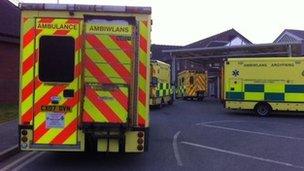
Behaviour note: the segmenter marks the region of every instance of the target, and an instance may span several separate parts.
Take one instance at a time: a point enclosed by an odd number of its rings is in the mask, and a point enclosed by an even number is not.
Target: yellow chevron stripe
[[[39,38],[43,35],[50,35],[54,34],[56,30],[51,30],[43,29],[38,35],[34,35],[36,36],[22,51],[22,60],[23,62],[29,58],[34,52],[35,48],[36,48],[36,51],[39,47]],[[38,74],[38,70],[34,73],[34,67],[32,67],[22,76],[21,87],[23,88],[29,84]],[[34,99],[33,94],[33,92],[30,96],[21,103],[21,117],[31,108],[33,104]],[[41,86],[36,90],[35,97],[35,102],[36,102],[41,99],[44,95],[51,87],[52,86]],[[31,29],[36,26],[35,21],[35,19],[28,19],[29,22],[30,20],[30,25],[26,26],[26,30],[24,30],[24,34],[30,29]],[[59,20],[55,20],[51,23],[62,23],[67,21],[67,19],[61,20],[63,19]],[[38,63],[35,63],[35,68],[38,68]],[[36,127],[42,123],[40,123],[37,125],[35,124]],[[34,46],[35,42],[37,46],[35,47]],[[78,36],[78,31],[76,35]],[[39,121],[39,117],[38,115],[38,119]]]
[[[22,117],[24,113],[25,115],[25,111],[26,112],[32,107],[33,103],[33,95],[30,95],[28,98],[21,103],[21,115]]]
[[[150,125],[149,124],[149,117],[148,112],[147,109],[148,111],[147,107],[149,107],[149,103],[148,102],[146,106],[145,107],[142,103],[138,103],[138,111],[139,115],[140,115],[144,118],[146,122],[146,126]]]
[[[66,139],[66,142],[65,140],[63,144],[71,144],[75,143],[75,139],[77,136],[77,129],[74,133],[69,136],[70,137]]]
[[[35,143],[48,144],[59,134],[66,129],[62,128],[64,129],[58,128],[52,128],[50,129]],[[65,115],[65,127],[69,125],[74,119],[78,117],[77,113],[76,113],[78,106],[78,104],[76,104],[72,109],[73,112],[67,113]],[[34,133],[38,127],[45,122],[46,114],[45,112],[40,112],[35,116],[34,121]],[[68,142],[76,142],[76,136],[72,137],[70,137],[70,141]],[[74,87],[77,82],[75,83],[71,84],[66,88],[70,89]],[[60,103],[61,105],[65,103],[68,99],[65,99],[61,102]],[[51,103],[48,104],[51,105]],[[78,91],[77,89],[76,91]]]
[[[34,120],[35,124],[34,124],[35,126],[34,127],[35,129],[39,127],[45,120],[45,112],[40,112],[35,116]],[[77,87],[77,82],[72,82],[67,88],[67,89],[71,89],[75,87]],[[40,86],[39,88],[41,87],[42,89],[41,91],[44,92],[39,94],[42,95],[38,98],[40,99],[44,96],[47,91],[43,91],[44,86]],[[65,99],[61,102],[60,103],[61,105],[65,103],[68,100],[66,99]],[[50,86],[46,87],[46,90],[48,90],[52,88],[54,86]],[[35,104],[38,100],[36,101],[35,99]],[[37,94],[36,92],[35,96],[36,98],[36,94]],[[62,93],[63,92],[59,93],[62,94]],[[51,105],[51,103],[48,104]],[[78,105],[74,106],[77,107],[77,106]],[[77,91],[76,89],[75,91]]]
[[[102,43],[107,49],[108,50],[115,56],[119,56],[119,58],[117,58],[120,62],[121,63],[131,63],[131,60],[125,52],[121,49],[120,48],[110,37],[111,36],[105,35],[95,35],[95,36],[98,40],[102,42]],[[95,49],[86,39],[85,44],[85,46],[86,50],[93,50]],[[133,50],[132,48],[131,50]]]
[[[91,50],[86,50],[86,52],[88,56],[92,61],[96,62],[97,67],[109,78],[115,83],[126,83],[123,79],[113,67],[108,63],[104,60],[101,59],[105,57],[103,57],[95,50],[93,49],[89,49]],[[123,64],[124,67],[130,72],[131,72],[131,65],[129,64]],[[116,56],[116,58],[119,58],[119,56]],[[99,62],[98,59],[98,58],[100,58]],[[85,74],[87,74],[86,72]]]
[[[95,49],[86,49],[86,52],[88,56],[89,56],[91,60],[92,58],[92,61],[99,63],[109,63],[105,60],[104,56],[100,55]],[[120,59],[120,63],[124,65],[126,68],[126,69],[130,71],[131,60],[121,60],[123,57],[125,53],[123,51],[117,50],[109,50],[119,61]]]
[[[104,116],[87,97],[85,97],[84,100],[86,103],[86,105],[84,105],[84,109],[90,116],[95,122],[109,122]]]
[[[109,49],[111,51],[113,55],[118,57],[120,58],[116,58],[122,63],[131,63],[131,60],[129,56],[114,42],[109,35],[100,35],[96,37],[107,47],[105,48]],[[129,41],[128,42],[131,46],[131,42]],[[132,49],[131,49],[129,50],[134,50]]]
[[[147,41],[149,41],[149,39],[147,39],[149,35],[149,29],[144,23],[144,21],[141,21],[140,24],[139,28],[140,26],[140,34],[145,38],[146,38]]]
[[[114,99],[110,100],[103,100],[112,110],[122,121],[122,122],[126,122],[126,120],[128,116],[128,111],[126,110],[125,109],[120,102],[115,99],[109,91],[97,91],[97,94],[100,96],[112,97]],[[128,89],[126,88],[122,88],[121,86],[120,90],[126,94],[128,93]]]
[[[37,34],[36,37],[31,43],[31,46],[27,46],[25,50],[26,51],[22,53],[25,54],[30,54],[34,53],[34,50],[30,50],[30,48],[34,49],[34,42],[35,40],[37,45],[39,44],[39,37],[41,37],[41,35],[51,35],[57,30],[51,30],[43,29],[38,36]],[[22,88],[26,87],[38,74],[38,72],[37,70],[34,74],[34,78],[33,75],[34,67],[31,67],[31,68],[27,73],[22,76]],[[35,63],[35,68],[38,68],[38,63]],[[23,59],[24,62],[30,55]],[[36,46],[36,50],[40,47],[38,46]],[[54,24],[56,20],[54,20],[53,22]],[[27,111],[25,111],[21,113],[25,113]],[[38,99],[36,98],[35,98],[36,100]]]
[[[22,87],[21,85],[22,89],[26,87],[33,79],[34,68],[32,66],[32,68],[28,70],[25,74],[22,75]]]
[[[42,86],[39,86],[37,89],[35,86],[35,103],[43,97],[48,91],[49,90],[54,86],[51,85],[46,85]],[[53,35],[57,30],[43,29],[40,34],[36,37],[36,43],[37,45],[39,44],[39,40],[41,36],[49,35]],[[56,19],[51,23],[63,24],[67,22],[69,20],[65,19]],[[35,77],[38,76],[38,65],[40,64],[36,63],[35,66],[37,69],[35,72]],[[78,31],[76,35],[72,35],[69,33],[66,35],[73,36],[75,38],[79,37],[78,36]],[[75,60],[75,66],[77,66],[80,61]],[[37,46],[36,49],[40,48]],[[76,86],[78,85],[74,85],[72,86]]]
[[[35,45],[34,40],[36,39],[32,40],[24,49],[23,47],[22,54],[22,62],[23,62],[29,58],[34,52],[34,43]]]
[[[42,144],[48,144],[59,134],[63,131],[64,131],[64,127],[63,129],[59,128],[52,128],[48,130],[47,133],[46,133],[35,143]],[[65,127],[71,123],[77,116],[75,118],[75,113],[71,112],[72,113],[66,113],[65,116]],[[77,105],[73,107],[72,110],[75,111],[77,107]],[[76,136],[73,137],[75,143],[76,140]],[[45,118],[44,119],[45,121]],[[35,124],[36,126],[36,123]]]
[[[36,143],[48,144],[49,143],[59,134],[65,129],[53,128],[47,131]],[[45,96],[44,95],[54,86],[50,85],[46,85],[42,85],[37,88],[36,86],[35,95],[35,103]],[[73,108],[71,113],[66,113],[65,118],[65,124],[66,126],[70,124],[74,119],[78,117],[76,112],[78,107],[79,107],[77,103]],[[45,119],[45,112],[39,112],[34,118],[34,126],[35,130],[44,123]],[[37,43],[39,43],[39,37],[40,37],[44,35],[52,35],[57,31],[55,30],[50,30],[46,31],[45,28],[39,35],[36,39]],[[79,89],[78,85],[78,81],[73,81],[73,82],[69,84],[67,88],[69,89],[73,89],[76,91],[80,90]],[[65,141],[70,143],[72,142],[75,143],[76,141],[76,136],[69,136],[69,141]],[[75,66],[77,66],[80,62],[77,57],[77,60],[75,60]],[[78,35],[78,33],[75,35],[70,35],[70,33],[66,34],[72,36],[76,39]],[[65,100],[61,102],[61,104],[65,103],[67,100],[66,98]],[[36,63],[34,67],[38,68],[38,63]],[[38,74],[38,70],[36,73],[35,71],[35,76],[39,75]],[[68,20],[61,20],[66,22]],[[79,76],[76,78],[74,79],[79,79]],[[59,96],[62,96],[62,92],[60,93],[61,95]],[[53,21],[58,23],[56,20]],[[76,90],[75,89],[77,86]]]
[[[146,93],[147,91],[146,92],[147,87],[146,80],[141,76],[137,77],[139,78],[139,88],[143,90],[145,90]],[[148,77],[148,76],[147,75],[147,77]]]
[[[147,53],[145,52],[140,48],[139,49],[139,59],[142,64],[145,65],[146,69],[148,70],[146,74],[147,77],[146,80],[141,76],[139,76],[139,81],[138,79],[139,87],[140,89],[146,93],[146,106],[144,106],[139,100],[138,103],[138,112],[146,122],[146,127],[150,126],[149,125],[149,117],[148,113],[149,109],[148,110],[149,104],[149,84],[147,84],[147,82],[149,79],[150,75],[150,71],[149,56],[150,50],[149,48],[150,40],[149,38],[150,32],[149,28],[145,26],[145,24],[141,20],[139,27],[140,35],[147,40]]]
[[[146,58],[148,57],[148,53],[147,55],[140,47],[139,52],[139,59],[146,67],[147,65],[147,63]]]
[[[22,35],[26,34],[31,28],[35,26],[35,19],[33,18],[28,18],[27,21],[23,22],[22,29]]]
[[[23,62],[31,56],[34,52],[34,40],[32,40],[26,47],[22,49],[21,62],[20,72],[22,75],[21,76],[20,87],[21,89],[20,94],[21,92],[20,98],[22,95],[22,89],[28,85],[33,79],[34,72],[33,68],[29,69],[26,73],[22,74],[22,69]],[[30,95],[27,99],[22,102],[21,101],[20,114],[20,118],[22,117],[25,112],[29,110],[32,106],[33,100],[33,95]],[[22,42],[25,35],[28,31],[34,27],[35,27],[35,19],[27,19],[27,21],[23,23],[21,32],[22,38]],[[23,47],[23,43],[21,43],[21,47]]]
[[[46,116],[45,112],[40,112],[35,116],[34,123],[34,130],[36,131],[37,128],[46,120]]]

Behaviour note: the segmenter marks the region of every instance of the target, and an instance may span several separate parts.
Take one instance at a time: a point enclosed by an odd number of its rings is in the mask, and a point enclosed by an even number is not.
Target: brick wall
[[[18,90],[19,82],[19,44],[16,44],[4,42],[0,42],[0,104],[14,103],[18,103],[19,95],[19,88]]]

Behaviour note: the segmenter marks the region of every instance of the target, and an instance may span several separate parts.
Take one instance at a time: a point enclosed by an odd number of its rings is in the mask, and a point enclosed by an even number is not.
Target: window
[[[44,82],[72,82],[74,78],[74,58],[75,41],[72,37],[54,36],[41,36],[39,44],[39,79]]]
[[[184,83],[184,77],[182,77],[182,83]]]
[[[193,84],[194,82],[193,76],[191,76],[190,79],[190,84]]]

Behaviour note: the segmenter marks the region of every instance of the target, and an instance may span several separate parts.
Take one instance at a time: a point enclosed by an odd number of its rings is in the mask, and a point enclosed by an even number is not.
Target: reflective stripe
[[[87,86],[86,89],[86,96],[94,105],[99,111],[109,122],[114,123],[120,123],[125,122],[125,120],[123,121],[111,108],[104,100],[100,99],[98,95],[91,87]]]
[[[123,123],[127,122],[128,112],[129,91],[127,86],[122,86],[130,84],[131,78],[131,60],[134,56],[129,52],[133,50],[133,47],[120,44],[116,44],[118,43],[115,36],[103,35],[98,35],[86,34],[85,65],[85,82],[87,83],[85,91],[84,109],[85,111],[82,119],[84,122],[113,123]],[[106,84],[113,85],[119,85],[114,91],[105,89],[100,86]]]
[[[99,83],[100,84],[104,83],[109,84],[115,83],[115,79],[107,77],[107,75],[99,68],[94,63],[89,57],[86,57],[86,70],[88,70],[86,77],[88,77],[91,79],[86,81],[86,82],[90,81],[91,82]],[[128,92],[124,92],[119,89],[116,91],[111,91],[111,93],[117,100],[121,102],[125,109],[126,108],[127,110],[128,96]]]
[[[84,99],[85,103],[84,108],[85,114],[86,112],[91,119],[92,119],[91,122],[102,122],[100,123],[106,122],[110,122],[107,119],[97,108],[91,101],[89,98],[85,97]],[[86,122],[89,122],[89,120],[86,120]],[[85,120],[84,118],[83,120]]]
[[[131,74],[129,70],[121,63],[120,62],[106,47],[100,40],[93,35],[87,35],[87,40],[107,63],[108,64],[112,66],[115,70],[127,84],[128,83],[130,82],[130,76]],[[101,49],[102,47],[103,51]]]
[[[22,74],[22,85],[21,83],[22,91],[22,95],[21,100],[22,98],[21,111],[21,120],[23,123],[32,121],[30,114],[34,111],[31,109],[25,110],[26,108],[24,104],[23,105],[23,101],[29,98],[30,101],[33,101],[33,89],[35,89],[41,85],[41,83],[36,76],[37,76],[38,71],[34,73],[34,66],[35,64],[37,69],[38,67],[37,60],[35,60],[35,54],[37,53],[38,45],[35,50],[34,44],[35,40],[37,42],[39,41],[38,37],[41,35],[47,34],[48,35],[52,35],[56,30],[51,31],[49,30],[43,30],[35,29],[35,19],[27,19],[25,24],[24,22],[25,28],[28,28],[30,24],[31,25],[31,29],[29,29],[26,34],[25,32],[23,39],[23,43],[22,60],[23,61],[22,66],[22,71],[24,71]],[[62,23],[66,22],[67,20],[60,19],[56,20],[51,18],[41,18],[43,19],[38,19],[38,22],[52,23],[53,22],[59,21]],[[31,77],[35,74],[35,78]],[[35,84],[36,82],[35,87],[34,86],[34,82]],[[22,116],[25,115],[27,116]]]
[[[37,143],[45,143],[47,144],[51,142],[55,136],[59,134],[62,131],[66,129],[64,129],[60,131],[57,131],[61,129],[47,129],[46,127],[45,116],[46,118],[45,113],[41,112],[39,114],[35,116],[34,135],[34,142]],[[75,111],[77,106],[76,106],[78,102],[78,99],[68,99],[62,104],[64,105],[68,105],[72,107],[72,111]],[[71,119],[71,117],[69,117],[68,120],[64,121],[66,122],[65,125],[70,123]],[[78,97],[80,92],[78,90],[74,95]],[[70,113],[66,115],[71,115],[71,113]],[[45,136],[44,137],[44,138],[41,137]]]
[[[148,40],[150,40],[149,35],[150,37],[150,29],[147,21],[140,21],[139,28],[139,48],[140,46],[139,53],[139,72],[140,78],[138,79],[139,83],[139,94],[138,99],[139,97],[138,108],[138,113],[139,117],[138,122],[139,126],[144,127],[149,125],[148,107],[147,102],[150,98],[146,95],[149,91],[149,85],[147,82],[147,74],[148,76],[150,71],[148,68],[150,64],[149,63],[149,58],[150,60],[148,49]]]

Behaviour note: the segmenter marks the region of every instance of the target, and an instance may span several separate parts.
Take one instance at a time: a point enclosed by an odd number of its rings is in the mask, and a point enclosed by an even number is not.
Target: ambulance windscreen
[[[74,79],[74,72],[75,56],[74,52],[75,46],[75,42],[74,38],[70,37],[58,36],[43,36],[40,38],[39,47],[39,79],[43,82],[72,82]]]

